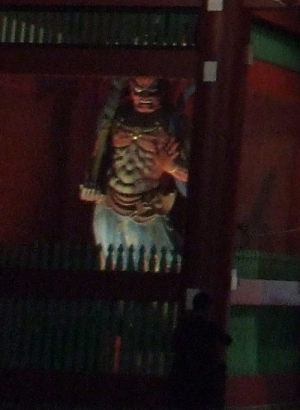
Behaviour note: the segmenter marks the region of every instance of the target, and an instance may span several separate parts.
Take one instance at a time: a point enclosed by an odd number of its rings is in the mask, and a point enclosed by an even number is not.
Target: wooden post
[[[195,129],[191,152],[188,217],[188,224],[182,273],[186,287],[198,287],[209,291],[216,301],[216,319],[223,325],[225,324],[230,285],[230,276],[235,230],[234,214],[243,118],[243,107],[246,67],[246,54],[250,31],[250,16],[240,0],[225,0],[223,11],[210,11],[206,8],[200,21],[198,44],[200,48],[201,61],[199,69],[198,87],[195,110]],[[216,80],[213,71],[217,64]],[[207,4],[217,3],[208,1]]]

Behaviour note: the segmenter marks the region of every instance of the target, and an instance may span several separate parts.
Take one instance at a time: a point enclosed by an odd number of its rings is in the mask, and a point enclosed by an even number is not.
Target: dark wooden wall
[[[299,180],[300,169],[299,165],[300,105],[300,74],[262,61],[256,61],[248,70],[248,90],[246,100],[246,109],[242,142],[241,158],[237,206],[237,224],[245,224],[248,231],[244,235],[238,234],[237,246],[244,248],[265,250],[270,252],[295,253],[300,253],[300,233],[298,229],[300,225]]]

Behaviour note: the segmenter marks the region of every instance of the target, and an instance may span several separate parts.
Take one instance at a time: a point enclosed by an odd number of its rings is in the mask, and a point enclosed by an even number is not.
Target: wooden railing
[[[55,403],[77,405],[83,402],[86,406],[96,403],[107,408],[118,405],[134,408],[139,404],[156,408],[163,404],[166,391],[166,377],[171,361],[170,340],[182,294],[182,275],[171,272],[132,272],[118,270],[108,271],[99,271],[98,258],[98,248],[87,246],[75,247],[76,251],[70,246],[35,245],[34,255],[29,245],[7,246],[2,253],[2,266],[0,278],[0,320],[2,332],[0,332],[0,396],[8,402],[17,400],[37,406],[47,402],[50,409]],[[60,256],[55,263],[51,260],[55,248]],[[86,266],[92,266],[93,270],[87,270]],[[67,263],[67,254],[71,260]],[[19,386],[15,393],[15,385]]]
[[[178,311],[182,306],[185,287],[184,272],[166,270],[157,272],[157,266],[163,267],[162,257],[157,261],[159,253],[152,252],[156,255],[153,271],[142,271],[126,270],[130,265],[124,257],[121,271],[120,254],[110,252],[105,263],[107,268],[111,263],[111,271],[99,271],[99,248],[86,244],[48,244],[36,243],[33,245],[7,245],[1,247],[0,304],[0,394],[8,403],[14,397],[40,405],[46,401],[51,409],[55,402],[69,406],[84,404],[103,403],[108,406],[122,403],[132,408],[143,405],[147,408],[158,408],[164,405],[166,390],[166,379],[172,358],[170,340]],[[276,273],[280,280],[289,271],[298,276],[297,264],[298,258],[282,255],[272,255],[250,251],[240,251],[234,259],[240,277],[263,278],[266,272]]]
[[[142,245],[138,250],[131,246],[126,250],[120,245],[116,250],[111,245],[105,251],[105,257],[101,246],[95,246],[90,243],[85,243],[67,241],[52,243],[40,242],[20,244],[1,243],[0,248],[0,269],[24,270],[28,269],[47,270],[59,270],[80,272],[101,271],[110,271],[151,272],[179,272],[181,265],[181,256],[178,252],[166,250],[165,248],[157,249],[154,245],[150,250],[146,250]]]
[[[166,377],[171,362],[170,339],[175,322],[180,298],[180,290],[179,275],[167,274],[138,274],[116,273],[64,276],[64,272],[51,272],[51,275],[42,275],[38,272],[19,272],[19,275],[8,274],[1,278],[0,317],[1,326],[0,341],[0,396],[8,401],[20,401],[28,406],[36,406],[42,403],[78,406],[82,403],[88,406],[96,403],[104,408],[114,408],[114,406],[156,408],[164,404],[166,392]]]
[[[98,271],[109,272],[156,272],[165,273],[170,272],[178,274],[181,270],[181,256],[179,252],[162,249],[157,249],[154,245],[149,251],[142,247],[136,249],[132,246],[125,250],[121,245],[116,250],[111,246],[106,250],[105,255],[101,246],[95,246],[90,243],[70,241],[58,242],[42,242],[37,241],[33,243],[0,243],[0,269],[18,271],[30,270],[76,272],[94,272]],[[241,250],[235,253],[232,264],[237,269],[238,277],[248,279],[299,280],[300,257],[283,254],[262,252],[255,250]]]

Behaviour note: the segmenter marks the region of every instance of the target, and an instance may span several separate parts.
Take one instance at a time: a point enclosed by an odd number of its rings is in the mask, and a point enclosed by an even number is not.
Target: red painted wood
[[[300,104],[300,74],[265,63],[257,61],[248,69],[246,108],[241,155],[241,163],[239,171],[239,181],[236,218],[238,224],[245,224],[249,226],[250,236],[239,234],[236,245],[252,249],[258,249],[263,251],[293,254],[299,254],[300,248],[300,232],[296,230],[300,225],[299,162]],[[270,235],[260,235],[264,231],[275,233]]]
[[[285,10],[287,9],[281,10],[253,10],[253,16],[261,20],[269,23],[277,27],[282,28],[289,32],[293,33],[300,34],[300,10],[291,9]]]
[[[136,75],[140,74],[187,78],[194,77],[196,72],[198,57],[196,50],[186,49],[151,50],[147,49],[116,49],[84,48],[36,47],[28,47],[0,46],[0,60],[1,62],[0,71],[4,73],[33,74],[87,75]]]
[[[19,77],[0,75],[0,91],[2,98],[0,103],[1,145],[2,145],[0,167],[0,191],[7,193],[2,196],[0,216],[0,240],[8,242],[31,242],[38,238],[57,238],[61,225],[61,215],[62,201],[61,194],[63,174],[62,168],[62,149],[68,129],[68,113],[76,95],[76,84],[70,79],[60,83],[62,89],[55,89],[54,81],[50,84],[43,86],[41,79],[37,80],[31,76]]]
[[[260,61],[256,61],[249,69],[247,79],[249,92],[259,92],[259,93],[279,100],[283,100],[287,102],[298,104],[300,103],[300,74],[277,66]]]
[[[249,406],[273,404],[280,404],[295,403],[300,404],[300,374],[281,374],[279,375],[249,375],[230,377],[227,382],[227,392],[226,403],[230,406]]]
[[[250,8],[258,9],[275,8],[281,8],[281,9],[285,7],[284,3],[276,0],[244,0],[244,6]]]
[[[282,9],[295,7],[299,7],[300,5],[300,0],[280,0],[282,1],[274,0],[244,0],[244,6],[249,8],[258,9]]]
[[[234,216],[240,146],[243,116],[243,104],[245,93],[245,82],[246,66],[244,62],[245,52],[249,37],[250,20],[241,5],[240,1],[227,1],[224,13],[212,12],[204,15],[199,35],[202,40],[202,53],[205,60],[218,60],[218,74],[216,82],[203,83],[199,77],[198,95],[196,96],[195,119],[195,133],[191,152],[190,177],[190,203],[189,215],[194,215],[189,221],[184,265],[183,270],[188,272],[189,280],[188,285],[208,289],[214,297],[219,321],[224,323],[230,286],[230,268],[235,228],[234,223]]]
[[[0,104],[1,139],[0,170],[0,189],[3,193],[0,208],[0,241],[14,243],[32,243],[37,240],[50,242],[76,240],[80,242],[92,243],[93,239],[91,226],[92,214],[92,207],[79,200],[79,185],[83,180],[94,144],[98,116],[106,95],[108,81],[98,77],[79,77],[0,74],[0,93],[2,97]]]

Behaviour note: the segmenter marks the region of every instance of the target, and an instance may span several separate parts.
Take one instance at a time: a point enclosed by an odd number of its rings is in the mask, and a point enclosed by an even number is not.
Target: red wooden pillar
[[[222,11],[204,9],[199,30],[199,42],[201,61],[199,69],[198,87],[195,111],[195,129],[191,152],[188,220],[187,235],[183,266],[183,274],[186,279],[186,286],[209,290],[215,300],[218,321],[224,325],[230,288],[230,275],[235,229],[234,215],[240,146],[242,130],[247,48],[250,30],[250,19],[240,0],[226,0]],[[214,65],[205,61],[217,63],[216,82],[213,78],[203,78],[203,69]],[[214,1],[206,3],[212,6],[222,2]]]

